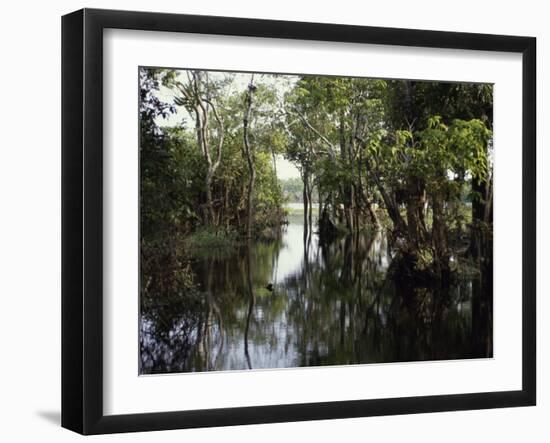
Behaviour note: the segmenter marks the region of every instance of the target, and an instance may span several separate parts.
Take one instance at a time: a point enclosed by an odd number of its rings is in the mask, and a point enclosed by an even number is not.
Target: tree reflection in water
[[[161,275],[151,276],[147,286],[147,297],[142,297],[140,324],[141,374],[354,364],[492,357],[492,281],[488,275],[461,275],[449,286],[421,285],[399,277],[392,267],[391,251],[383,232],[350,236],[322,245],[316,233],[305,232],[301,221],[292,220],[278,239],[268,242],[254,241],[230,253],[213,253],[194,258],[191,264],[197,289],[180,291],[173,284],[168,290]]]

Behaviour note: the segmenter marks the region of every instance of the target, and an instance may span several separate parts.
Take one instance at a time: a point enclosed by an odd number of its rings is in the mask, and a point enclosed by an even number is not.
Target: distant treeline
[[[285,202],[292,203],[304,203],[303,187],[304,189],[303,181],[299,178],[287,178],[289,179],[279,180]],[[318,204],[318,200],[314,193],[313,198],[313,202]]]

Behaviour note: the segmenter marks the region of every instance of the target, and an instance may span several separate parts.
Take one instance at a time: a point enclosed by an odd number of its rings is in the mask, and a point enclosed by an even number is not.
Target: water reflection
[[[141,373],[156,373],[331,365],[492,357],[491,300],[480,279],[462,276],[450,288],[414,287],[394,276],[390,248],[383,232],[346,237],[323,245],[315,233],[304,231],[300,216],[291,219],[279,238],[269,242],[254,242],[229,253],[213,253],[194,259],[192,265],[199,291],[193,295],[169,294],[160,290],[154,294],[154,301],[141,308]]]

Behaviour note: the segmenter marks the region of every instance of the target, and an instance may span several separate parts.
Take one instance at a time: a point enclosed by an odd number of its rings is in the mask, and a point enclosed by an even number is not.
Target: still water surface
[[[159,291],[156,304],[141,311],[141,374],[155,373],[273,368],[492,357],[490,301],[474,278],[463,276],[449,288],[409,287],[387,272],[392,262],[392,253],[383,232],[342,238],[329,244],[321,244],[316,233],[304,232],[303,216],[293,215],[279,237],[271,241],[258,241],[231,251],[211,251],[193,259],[192,264],[198,291],[193,303],[178,297],[166,297]]]

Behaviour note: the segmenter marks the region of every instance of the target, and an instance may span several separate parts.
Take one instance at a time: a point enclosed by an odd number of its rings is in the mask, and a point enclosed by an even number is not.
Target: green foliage
[[[376,222],[393,228],[408,252],[413,251],[421,268],[450,255],[448,236],[482,222],[491,225],[493,219],[479,220],[491,216],[492,162],[492,85],[314,76],[294,77],[153,69],[141,69],[140,74],[140,153],[141,233],[145,241],[161,231],[176,232],[185,239],[182,248],[196,248],[201,244],[211,247],[234,243],[237,237],[245,234],[248,189],[251,176],[250,159],[254,168],[253,205],[253,232],[257,235],[280,224],[284,217],[283,206],[284,201],[302,202],[304,193],[319,202],[325,222],[348,232],[371,228]],[[281,182],[275,174],[275,159],[280,154],[297,166],[302,177]],[[253,97],[247,128],[251,154],[248,158],[243,141],[246,101],[253,87]],[[159,125],[178,110],[182,124],[164,128]],[[159,98],[171,95],[174,99],[165,103]]]

